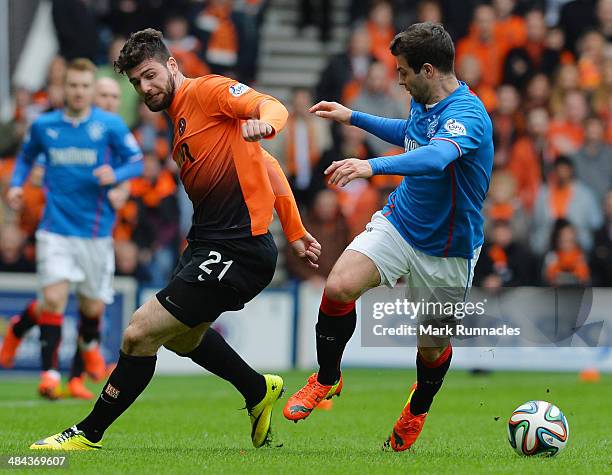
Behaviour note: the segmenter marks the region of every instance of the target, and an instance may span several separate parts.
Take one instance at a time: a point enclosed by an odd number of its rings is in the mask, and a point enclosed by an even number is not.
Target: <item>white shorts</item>
[[[113,242],[111,237],[95,238],[85,238],[61,235],[39,229],[36,233],[36,246],[37,272],[41,287],[45,287],[64,280],[76,284],[76,290],[77,294],[90,299],[99,299],[108,304],[113,303],[113,279],[115,266]]]
[[[449,257],[445,258],[428,255],[412,247],[401,235],[389,220],[379,211],[373,215],[371,220],[366,226],[366,230],[357,236],[347,248],[362,253],[374,262],[379,271],[382,285],[389,287],[394,287],[400,277],[405,276],[407,284],[408,291],[417,291],[422,288],[425,292],[443,288],[464,289],[464,292],[453,292],[454,295],[465,300],[471,286],[473,278],[473,272],[480,253],[480,247],[474,250],[474,257],[470,259],[458,257]]]

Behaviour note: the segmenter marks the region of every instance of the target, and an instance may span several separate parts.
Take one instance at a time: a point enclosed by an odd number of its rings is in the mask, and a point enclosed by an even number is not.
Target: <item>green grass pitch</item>
[[[157,376],[138,401],[106,432],[103,451],[69,454],[69,467],[56,473],[102,474],[143,473],[153,474],[204,473],[295,474],[306,473],[360,474],[427,473],[432,474],[485,473],[600,474],[612,472],[612,445],[609,438],[612,425],[612,375],[604,375],[600,383],[590,384],[580,383],[575,373],[525,373],[501,372],[480,376],[451,370],[433,406],[421,437],[412,450],[402,453],[383,453],[381,447],[401,409],[415,370],[348,369],[344,372],[345,384],[343,395],[335,400],[331,411],[316,410],[306,421],[295,424],[284,420],[281,413],[285,398],[277,405],[272,423],[276,438],[284,446],[254,450],[250,443],[250,425],[241,398],[228,383],[211,376]],[[92,403],[70,400],[50,402],[40,400],[35,394],[36,379],[2,377],[0,381],[0,455],[33,454],[26,449],[30,443],[79,421],[88,411]],[[543,399],[557,404],[565,413],[570,425],[569,445],[559,456],[549,459],[518,457],[506,441],[506,422],[513,409],[529,399]],[[284,376],[288,393],[298,389],[308,375],[302,372],[286,372]]]

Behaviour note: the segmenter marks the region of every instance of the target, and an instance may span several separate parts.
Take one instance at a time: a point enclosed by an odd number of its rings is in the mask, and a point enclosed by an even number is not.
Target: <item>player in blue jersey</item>
[[[382,174],[405,176],[402,183],[390,196],[385,207],[374,215],[363,233],[357,236],[336,263],[327,280],[316,327],[316,342],[319,371],[311,376],[305,386],[288,400],[284,412],[286,418],[296,421],[306,418],[320,402],[340,393],[343,383],[340,370],[341,355],[356,326],[355,300],[367,290],[380,285],[393,287],[400,277],[405,276],[410,299],[419,302],[421,296],[430,301],[457,303],[464,301],[471,285],[474,269],[483,241],[482,205],[488,190],[493,160],[492,124],[483,104],[454,74],[454,47],[450,36],[440,24],[419,23],[398,34],[389,46],[396,60],[400,83],[412,96],[409,119],[388,119],[354,111],[334,102],[320,102],[310,109],[320,117],[359,127],[392,144],[405,147],[404,154],[367,160],[351,159],[334,162],[325,172],[330,178],[330,183],[343,186],[352,180]],[[412,386],[408,400],[385,445],[396,451],[406,450],[415,442],[421,431],[432,402],[450,365],[452,353],[450,338],[428,338],[420,335],[417,340],[417,382]],[[441,323],[436,315],[419,315],[419,321]]]
[[[88,59],[77,59],[68,64],[65,80],[66,108],[41,115],[32,125],[18,157],[7,198],[10,206],[18,210],[22,205],[23,185],[35,160],[40,154],[44,155],[46,200],[45,210],[36,235],[37,272],[42,290],[38,303],[28,306],[20,318],[13,321],[6,335],[1,353],[3,365],[10,366],[21,337],[34,323],[39,325],[41,334],[42,372],[39,392],[43,397],[54,399],[60,396],[60,376],[57,370],[57,351],[61,337],[61,326],[71,284],[75,283],[81,317],[80,344],[87,369],[88,358],[99,361],[101,357],[98,347],[98,326],[105,304],[112,302],[113,296],[112,280],[114,272],[114,256],[111,236],[115,213],[108,198],[108,191],[116,184],[142,173],[142,154],[133,136],[118,116],[92,106],[94,97],[95,67]]]
[[[101,318],[96,328],[87,324],[91,321],[81,313],[80,317],[78,342],[70,371],[69,381],[67,387],[67,393],[70,397],[90,400],[95,396],[84,384],[84,373],[88,374],[94,381],[100,381],[107,373],[106,363],[99,350]],[[117,81],[108,77],[101,77],[96,80],[95,87],[95,99],[94,104],[101,109],[116,114],[120,105],[120,87]],[[116,210],[122,208],[129,198],[130,190],[129,182],[127,180],[108,190],[107,196],[112,206]],[[90,347],[84,349],[81,347]]]

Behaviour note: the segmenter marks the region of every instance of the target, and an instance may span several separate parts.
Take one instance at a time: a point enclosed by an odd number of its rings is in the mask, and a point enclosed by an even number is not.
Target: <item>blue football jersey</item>
[[[459,88],[434,106],[427,107],[412,100],[410,116],[405,129],[404,146],[407,152],[437,141],[444,141],[456,147],[458,157],[440,172],[417,175],[405,176],[399,187],[390,196],[382,212],[413,247],[429,255],[444,257],[455,257],[472,258],[474,249],[482,245],[484,240],[482,206],[489,187],[494,153],[491,120],[481,101],[463,82]]]
[[[97,167],[107,164],[113,167],[118,182],[142,174],[142,154],[136,140],[119,116],[93,107],[89,116],[76,123],[64,115],[64,110],[57,110],[43,114],[33,123],[26,137],[17,161],[10,186],[22,186],[36,160],[42,155],[45,169],[44,184],[46,195],[46,205],[39,228],[63,235],[92,238],[111,236],[116,214],[107,197],[109,186],[100,186],[93,172]]]

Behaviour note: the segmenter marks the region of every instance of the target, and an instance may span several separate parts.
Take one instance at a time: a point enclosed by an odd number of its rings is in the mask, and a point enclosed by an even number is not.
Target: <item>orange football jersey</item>
[[[214,239],[235,238],[266,233],[273,216],[276,196],[269,177],[269,158],[258,142],[248,142],[243,139],[241,130],[242,120],[258,117],[258,109],[264,101],[279,102],[270,96],[264,95],[232,79],[215,75],[209,75],[194,79],[185,79],[167,111],[174,124],[173,157],[180,169],[180,176],[186,191],[194,206],[193,225],[200,237]],[[275,134],[284,123],[283,119],[272,124]]]

